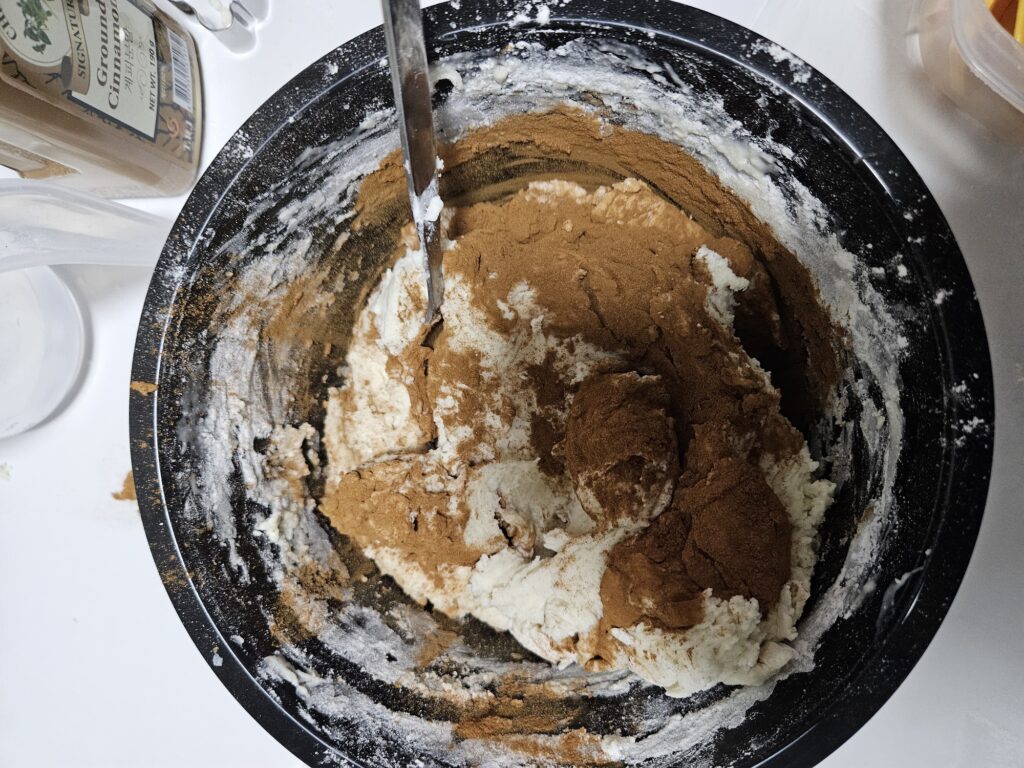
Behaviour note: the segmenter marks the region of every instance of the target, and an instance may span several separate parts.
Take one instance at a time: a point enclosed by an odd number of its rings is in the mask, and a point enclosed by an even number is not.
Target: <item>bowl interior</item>
[[[250,488],[266,480],[260,465],[229,459],[217,481],[210,472],[217,459],[199,445],[214,436],[258,454],[267,441],[266,425],[321,424],[327,387],[337,385],[355,310],[385,264],[403,215],[401,200],[382,210],[378,225],[346,238],[349,180],[338,181],[338,171],[395,146],[387,70],[379,65],[384,45],[378,29],[349,43],[311,67],[264,105],[220,154],[186,205],[157,268],[140,325],[133,378],[159,384],[156,395],[132,395],[133,460],[146,529],[165,583],[193,638],[238,699],[288,747],[310,763],[342,754],[369,765],[406,764],[424,755],[409,738],[392,738],[341,709],[311,707],[297,673],[267,676],[265,661],[290,642],[319,681],[332,681],[334,700],[369,702],[385,711],[436,721],[451,716],[434,700],[408,691],[335,651],[319,636],[282,629],[281,585],[268,565],[267,544],[249,534],[269,513]],[[658,88],[710,99],[754,137],[767,137],[793,151],[773,158],[791,189],[803,187],[819,200],[836,237],[901,330],[903,350],[893,350],[890,377],[900,388],[898,466],[889,450],[895,424],[865,425],[863,403],[875,403],[886,416],[880,373],[851,355],[844,386],[859,391],[842,410],[807,426],[818,449],[836,460],[834,471],[846,476],[826,524],[809,613],[828,590],[851,575],[848,559],[862,528],[873,527],[872,563],[845,587],[857,597],[809,650],[814,667],[783,678],[740,718],[696,745],[682,740],[649,762],[662,765],[699,757],[712,765],[813,764],[841,743],[881,706],[920,656],[951,602],[970,556],[984,503],[991,452],[991,381],[983,328],[967,271],[941,214],[905,158],[872,120],[826,79],[747,30],[682,5],[576,1],[553,11],[547,25],[532,20],[510,27],[505,5],[467,3],[427,11],[431,57],[499,49],[517,40],[552,49],[578,39],[623,45],[667,67],[644,74]],[[565,728],[650,737],[649,717],[709,711],[736,693],[719,688],[686,700],[667,700],[655,689],[625,684],[616,693],[582,695]],[[321,320],[308,338],[285,338],[268,322],[237,327],[241,275],[247,298],[280,304],[296,289],[337,295],[332,304],[305,306]],[[388,581],[363,568],[351,591],[325,601],[332,610],[346,601],[407,618],[419,611]],[[427,617],[459,635],[467,653],[515,666],[521,648],[475,621],[456,626]],[[209,397],[226,340],[244,349],[230,407],[213,409]],[[319,195],[340,205],[310,230],[290,228],[289,214]],[[337,549],[350,572],[362,569],[360,555],[322,523],[322,539]],[[261,234],[273,241],[278,261],[248,247]],[[470,186],[503,181],[470,177],[450,182]],[[220,506],[211,505],[208,484],[217,482]],[[298,249],[309,258],[293,264],[283,257]],[[527,661],[529,673],[543,677],[542,665]]]

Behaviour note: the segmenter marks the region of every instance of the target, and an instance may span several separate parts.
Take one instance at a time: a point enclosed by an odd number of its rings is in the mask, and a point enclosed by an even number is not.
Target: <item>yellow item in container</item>
[[[1013,35],[1018,42],[1024,43],[1024,3],[1019,0],[986,0],[987,6],[1000,25],[1008,32]]]

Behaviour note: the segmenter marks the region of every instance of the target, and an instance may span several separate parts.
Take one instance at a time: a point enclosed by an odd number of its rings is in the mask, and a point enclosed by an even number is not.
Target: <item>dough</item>
[[[710,229],[637,177],[594,186],[583,175],[574,179],[542,178],[482,201],[467,198],[447,211],[443,323],[431,332],[423,323],[425,293],[415,239],[406,227],[393,264],[367,298],[348,350],[346,383],[331,392],[324,429],[330,471],[321,508],[339,531],[349,537],[414,599],[453,617],[472,615],[515,636],[524,647],[551,662],[594,669],[627,668],[679,697],[724,682],[761,683],[790,659],[796,623],[808,594],[815,532],[831,499],[832,485],[816,476],[803,436],[782,413],[782,394],[746,346],[785,349],[803,361],[824,360],[831,333],[812,291],[780,306],[787,285],[809,286],[807,274],[771,275],[763,260],[766,248],[783,249],[754,221],[745,238],[729,196],[713,179],[700,177],[705,202],[717,195],[734,226]],[[625,157],[657,140],[602,126],[577,112],[514,118],[470,137],[451,155],[532,141],[554,143],[556,152],[579,157],[602,146]],[[401,181],[392,163],[366,181],[361,207],[372,216],[373,196]],[[636,161],[671,164],[693,176],[692,160],[675,149]],[[787,371],[782,379],[828,382],[828,365],[813,371]],[[774,265],[777,272],[802,269],[783,253]],[[740,323],[757,326],[744,345],[737,329]]]

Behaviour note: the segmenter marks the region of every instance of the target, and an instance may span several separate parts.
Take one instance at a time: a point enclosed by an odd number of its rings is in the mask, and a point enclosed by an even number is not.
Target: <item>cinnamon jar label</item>
[[[196,121],[201,99],[195,50],[186,34],[173,31],[148,3],[131,0],[0,0],[0,77],[16,87],[29,91],[66,111],[82,113],[113,126],[174,156],[179,161],[191,162],[198,149]]]

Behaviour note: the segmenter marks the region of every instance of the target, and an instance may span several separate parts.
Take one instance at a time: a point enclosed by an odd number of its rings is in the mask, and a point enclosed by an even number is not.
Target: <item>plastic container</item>
[[[87,334],[77,300],[60,276],[47,266],[0,273],[0,439],[21,433],[42,422],[68,401],[78,381],[85,355]]]
[[[51,265],[75,264],[153,266],[170,228],[170,222],[136,210],[48,184],[19,181],[0,181],[0,438],[19,434],[46,420],[71,399],[78,384],[88,348],[87,328],[76,296]]]
[[[156,261],[171,226],[171,221],[126,206],[46,183],[0,179],[0,273],[29,267],[76,264],[123,266],[152,266]]]
[[[966,112],[1001,136],[1024,141],[1024,46],[1002,28],[983,0],[918,0],[910,22],[911,44],[916,47],[923,67],[932,83]]]

